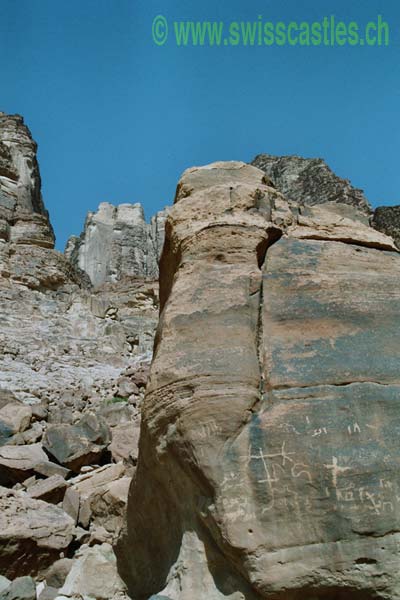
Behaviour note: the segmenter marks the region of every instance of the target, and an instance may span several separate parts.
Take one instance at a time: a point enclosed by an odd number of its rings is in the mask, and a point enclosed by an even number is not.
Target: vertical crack
[[[259,404],[264,402],[266,394],[270,393],[270,386],[268,380],[265,375],[264,336],[264,302],[265,298],[264,291],[264,272],[269,248],[277,242],[282,237],[282,230],[274,229],[269,232],[268,238],[264,240],[256,248],[258,264],[261,274],[259,293],[258,312],[257,316],[256,335],[256,348],[259,370],[259,388],[258,399],[252,408],[252,413]]]

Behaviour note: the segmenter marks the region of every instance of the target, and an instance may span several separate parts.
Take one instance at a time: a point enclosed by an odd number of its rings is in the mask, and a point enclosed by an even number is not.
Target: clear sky
[[[290,154],[324,158],[337,174],[351,179],[353,184],[364,189],[372,205],[400,203],[400,2],[396,0],[248,0],[244,1],[138,0],[0,0],[0,111],[23,114],[39,146],[39,157],[43,183],[43,194],[57,237],[57,248],[63,249],[67,236],[80,233],[87,210],[95,210],[100,201],[143,203],[147,217],[173,201],[177,180],[185,168],[218,160],[251,160],[257,153]],[[155,45],[152,38],[152,19],[162,13],[170,24],[175,20],[256,21],[260,14],[265,21],[312,21],[332,14],[346,21],[356,20],[363,25],[381,14],[390,25],[391,40],[390,47],[294,47],[290,46],[178,47],[170,36],[164,46]]]

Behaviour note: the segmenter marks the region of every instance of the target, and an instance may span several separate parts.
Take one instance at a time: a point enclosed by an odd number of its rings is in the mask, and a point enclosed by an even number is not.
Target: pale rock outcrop
[[[139,203],[133,204],[121,204],[117,206],[104,202],[99,205],[98,211],[88,213],[84,229],[80,237],[72,236],[67,243],[65,254],[71,263],[87,273],[92,283],[95,287],[107,282],[116,282],[125,278],[140,277],[158,279],[158,260],[161,253],[164,237],[164,225],[168,210],[161,211],[152,217],[150,223],[146,223],[143,208]]]
[[[398,599],[399,499],[400,495],[398,435],[400,394],[398,329],[400,321],[400,257],[391,239],[371,229],[363,216],[345,206],[300,208],[271,187],[262,170],[242,163],[217,163],[187,170],[179,183],[175,203],[168,216],[160,279],[161,312],[150,376],[143,407],[138,466],[129,496],[127,528],[118,545],[119,569],[134,599],[165,598],[172,600],[253,600]]]
[[[311,159],[297,156],[276,156],[265,154],[260,154],[255,157],[251,164],[262,170],[270,177],[276,188],[290,200],[302,205],[324,204],[330,202],[342,203],[356,208],[361,212],[368,215],[373,211],[362,190],[353,187],[349,180],[338,177],[329,167],[324,160],[315,158]]]
[[[14,243],[36,245],[52,249],[54,245],[54,234],[48,218],[48,214],[44,206],[41,194],[41,183],[36,154],[37,147],[31,136],[29,129],[25,125],[22,117],[18,115],[10,115],[0,112],[0,239]]]

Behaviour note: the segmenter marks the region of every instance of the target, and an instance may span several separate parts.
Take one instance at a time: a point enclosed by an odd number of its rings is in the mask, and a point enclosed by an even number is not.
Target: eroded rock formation
[[[36,145],[21,116],[17,115],[10,116],[0,112],[0,239],[22,244],[32,244],[52,249],[54,245],[54,234],[48,218],[48,214],[44,206],[41,195],[41,184],[39,170],[36,155]]]
[[[127,529],[118,546],[120,570],[134,599],[163,598],[170,600],[250,600],[347,599],[400,599],[399,570],[399,455],[397,437],[400,416],[399,375],[400,258],[392,239],[371,228],[364,214],[340,203],[303,207],[285,199],[258,168],[240,163],[216,163],[187,170],[179,183],[175,203],[167,219],[165,244],[160,266],[161,311],[152,366],[143,409],[138,465],[129,500]]]
[[[167,213],[167,209],[159,212],[151,218],[150,223],[146,223],[143,208],[140,204],[122,204],[115,206],[108,203],[101,203],[97,211],[88,213],[84,229],[80,237],[72,236],[67,243],[65,254],[72,264],[87,273],[93,285],[98,286],[106,282],[116,282],[128,277],[143,277],[153,279],[158,279],[158,263],[164,240],[164,226]]]

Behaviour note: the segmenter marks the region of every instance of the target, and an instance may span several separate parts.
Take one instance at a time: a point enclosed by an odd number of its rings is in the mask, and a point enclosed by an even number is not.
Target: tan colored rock
[[[25,431],[29,427],[32,416],[32,410],[31,408],[20,403],[9,403],[0,409],[0,420],[10,428],[13,434]]]
[[[64,478],[60,475],[54,475],[48,478],[38,481],[27,490],[28,495],[32,498],[42,500],[53,504],[57,504],[63,500],[67,484]]]
[[[397,246],[392,238],[378,231],[370,226],[367,220],[361,220],[361,216],[356,210],[345,205],[331,202],[326,204],[300,208],[300,213],[297,220],[297,225],[294,225],[289,231],[290,236],[300,239],[331,240],[385,250],[393,251],[397,251]]]
[[[35,575],[44,571],[59,555],[63,551],[67,549],[72,540],[74,528],[74,524],[71,518],[59,508],[39,500],[32,499],[27,493],[0,488],[0,572],[11,579],[21,575]]]
[[[164,597],[174,600],[234,600],[353,598],[384,600],[400,598],[398,566],[400,478],[398,440],[399,412],[400,258],[389,237],[377,237],[362,218],[328,208],[314,207],[304,214],[267,185],[260,171],[239,163],[218,163],[185,171],[178,187],[176,199],[166,224],[166,239],[160,265],[160,322],[143,410],[138,465],[129,497],[127,529],[118,546],[119,565],[132,597]]]
[[[121,479],[125,472],[125,467],[121,463],[98,468],[89,473],[77,477],[71,480],[71,485],[66,502],[71,502],[76,507],[76,499],[79,494],[79,510],[78,521],[83,527],[87,528],[92,520],[101,525],[108,524],[110,529],[120,530],[122,523],[123,510],[125,509],[127,498],[127,490],[129,483],[125,485],[126,493],[124,498],[119,492],[119,487],[117,487],[113,496],[113,485]],[[74,495],[72,499],[71,494]]]
[[[23,481],[34,474],[38,465],[48,462],[48,458],[40,444],[32,444],[25,446],[4,446],[0,447],[0,484],[10,484]]]
[[[73,597],[80,596],[93,598],[95,600],[108,600],[112,599],[114,595],[124,592],[126,588],[119,576],[117,570],[116,559],[111,545],[107,544],[93,546],[92,548],[83,546],[77,554],[77,559],[74,563],[68,575],[64,584],[59,593],[68,597]]]
[[[140,429],[135,423],[124,423],[111,428],[112,441],[109,447],[112,457],[115,462],[125,461],[127,463],[136,464],[137,460]]]

